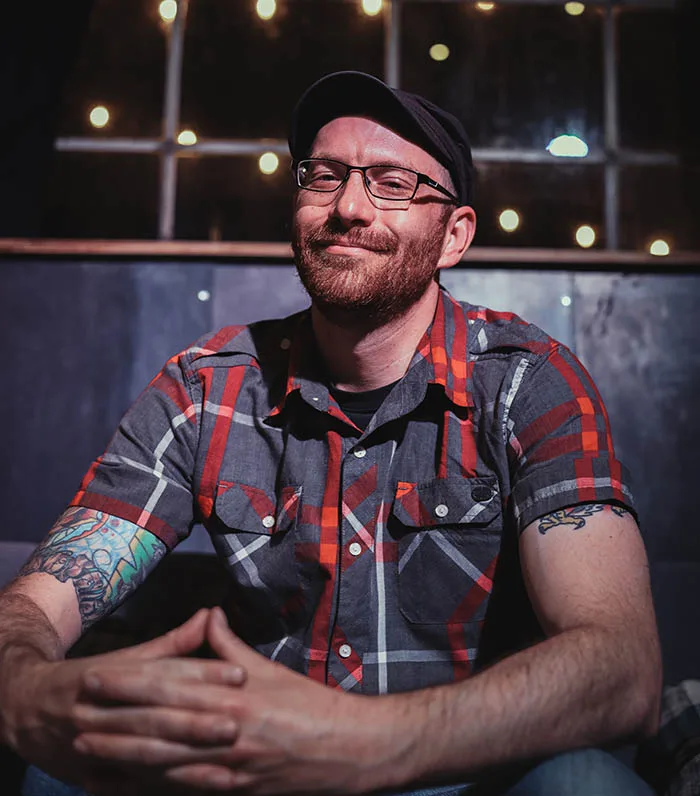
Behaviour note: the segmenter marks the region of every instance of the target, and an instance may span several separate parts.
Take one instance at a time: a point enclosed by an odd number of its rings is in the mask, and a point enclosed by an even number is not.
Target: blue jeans
[[[654,796],[652,789],[631,770],[609,754],[596,749],[587,749],[557,755],[533,767],[516,783],[499,792],[500,796]],[[22,796],[89,796],[81,788],[64,784],[50,777],[35,767],[29,767],[22,791]],[[394,796],[477,796],[481,786],[462,785],[428,788]],[[489,796],[495,796],[494,791],[488,790]]]

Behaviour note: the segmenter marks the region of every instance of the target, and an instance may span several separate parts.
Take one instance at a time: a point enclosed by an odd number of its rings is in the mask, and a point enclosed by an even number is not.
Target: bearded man
[[[438,273],[462,260],[475,232],[470,144],[458,120],[438,107],[360,72],[330,74],[307,90],[294,113],[290,143],[295,175],[294,250],[299,274],[311,298],[311,309],[286,319],[222,329],[172,358],[127,414],[105,454],[94,463],[69,507],[2,598],[0,726],[3,740],[65,786],[34,769],[25,793],[175,793],[229,792],[259,794],[406,792],[453,794],[650,794],[648,787],[614,758],[594,748],[650,735],[657,727],[660,680],[659,650],[644,551],[624,470],[615,457],[605,411],[590,377],[568,349],[513,315],[457,302],[439,286]],[[232,578],[230,605],[196,614],[187,624],[148,644],[94,658],[62,660],[82,632],[138,586],[163,555],[187,535],[196,520],[204,523]],[[186,657],[207,641],[217,660]],[[74,566],[52,566],[57,555]]]

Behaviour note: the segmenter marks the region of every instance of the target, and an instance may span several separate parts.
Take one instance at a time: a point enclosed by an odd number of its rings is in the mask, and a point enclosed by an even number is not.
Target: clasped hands
[[[95,796],[221,793],[360,793],[393,784],[399,762],[411,754],[405,737],[405,720],[392,707],[391,699],[349,695],[315,682],[261,656],[232,634],[221,609],[202,610],[185,624],[156,640],[129,649],[92,658],[37,665],[32,668],[38,721],[17,729],[19,752],[51,773],[80,784]],[[220,660],[204,660],[182,657],[199,648],[206,640]]]

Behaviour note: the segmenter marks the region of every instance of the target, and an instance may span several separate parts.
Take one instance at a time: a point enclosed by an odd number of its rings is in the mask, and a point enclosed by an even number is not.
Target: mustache
[[[317,229],[307,232],[304,242],[309,247],[318,249],[337,244],[360,247],[377,252],[390,253],[395,253],[398,247],[398,239],[389,232],[375,230],[371,231],[360,227],[352,227],[348,229],[337,229],[331,224],[327,223]]]

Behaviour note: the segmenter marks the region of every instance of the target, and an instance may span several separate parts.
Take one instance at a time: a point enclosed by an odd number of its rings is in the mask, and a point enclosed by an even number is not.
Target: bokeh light
[[[576,243],[583,248],[590,248],[596,242],[596,234],[594,229],[587,225],[580,225],[576,231],[575,236]]]
[[[573,16],[577,16],[581,15],[585,11],[585,7],[584,3],[580,2],[566,2],[564,8],[567,14]]]
[[[560,302],[562,306],[567,307],[571,306],[572,302],[572,298],[568,295],[562,295],[560,298]]]
[[[652,242],[649,247],[649,253],[655,256],[668,256],[671,250],[668,242],[662,239],[657,239]]]
[[[507,232],[514,232],[520,225],[520,216],[514,209],[506,209],[499,214],[499,223],[502,229]]]
[[[268,175],[273,173],[278,169],[279,163],[279,157],[273,152],[266,152],[259,157],[258,164],[259,168],[262,173]]]
[[[89,120],[92,126],[96,128],[103,128],[108,124],[110,117],[108,109],[105,106],[99,105],[93,107],[90,111],[89,116]]]
[[[588,144],[576,135],[566,134],[555,137],[550,141],[546,148],[551,154],[557,157],[573,157],[582,158],[587,156],[589,152]]]
[[[479,10],[484,11],[490,11],[494,9],[496,3],[490,2],[477,2],[475,7]]]
[[[183,146],[191,146],[197,143],[197,137],[193,130],[187,129],[181,131],[177,138],[177,143]]]
[[[276,12],[276,0],[257,0],[256,11],[259,17],[264,20],[267,20],[272,18]]]
[[[439,62],[444,61],[449,57],[450,51],[448,47],[444,44],[440,43],[436,43],[431,46],[429,52],[430,57],[434,60]]]
[[[174,21],[177,15],[178,8],[176,0],[162,0],[158,9],[161,19],[165,22],[170,23]]]
[[[370,16],[374,16],[380,13],[382,6],[382,0],[362,0],[362,8],[365,14]]]

